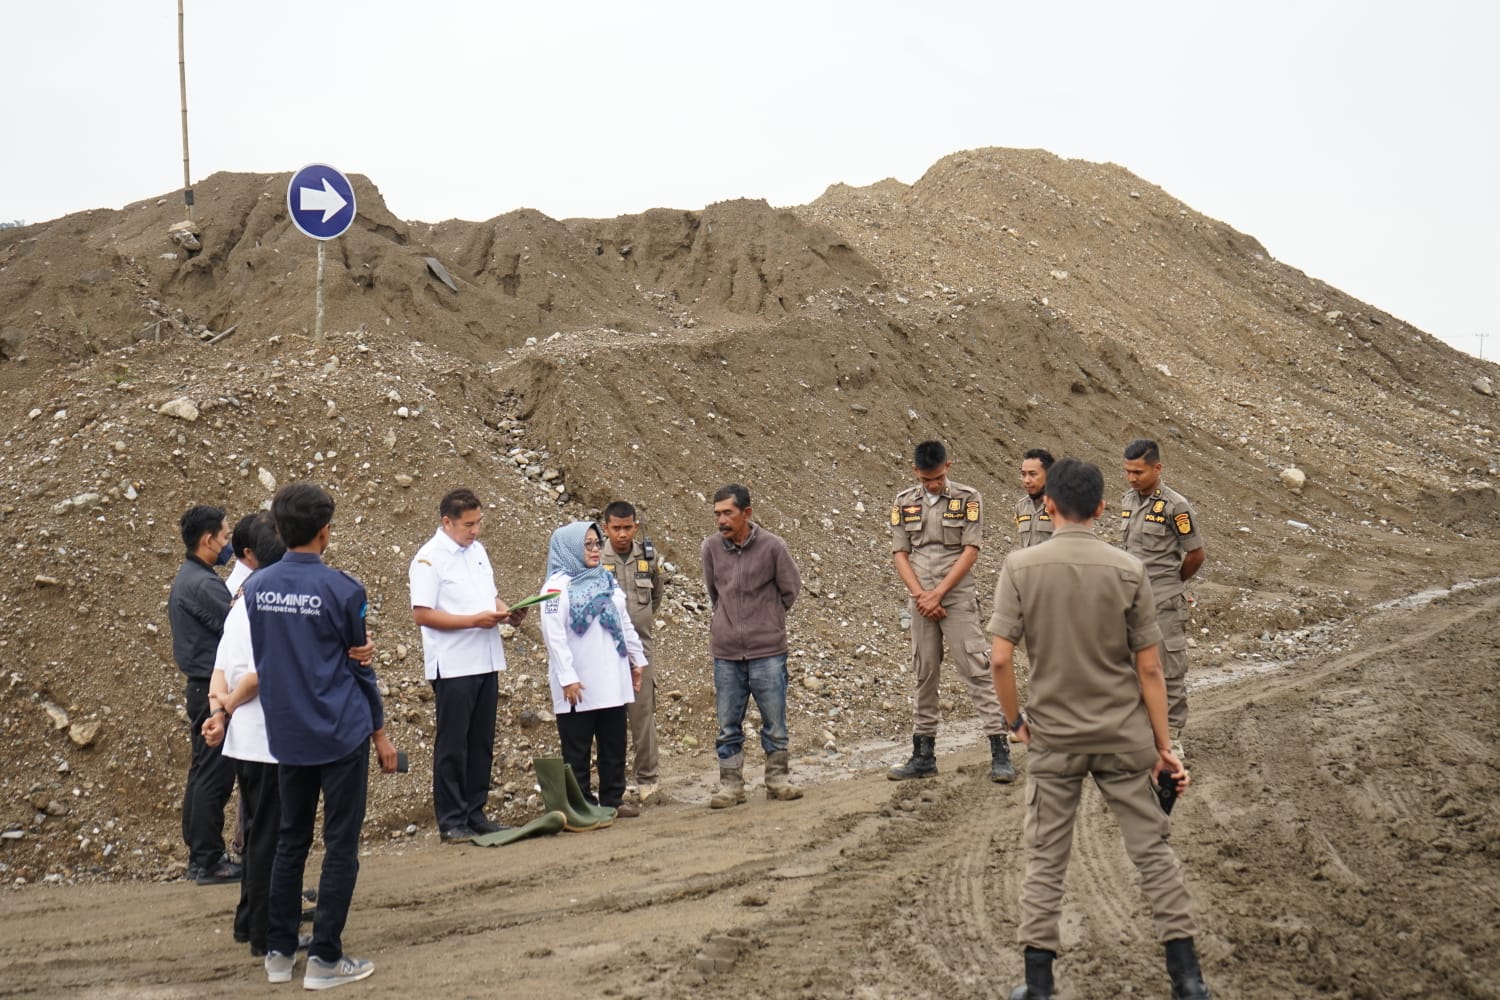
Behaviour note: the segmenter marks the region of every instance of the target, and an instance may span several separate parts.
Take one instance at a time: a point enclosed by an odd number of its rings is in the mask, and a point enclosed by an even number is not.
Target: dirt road
[[[346,939],[349,952],[376,959],[375,977],[349,992],[407,996],[994,997],[1020,976],[1014,912],[1024,858],[1017,845],[1025,785],[991,786],[977,738],[941,758],[937,780],[892,784],[876,770],[814,786],[799,803],[764,801],[717,813],[687,801],[663,806],[605,832],[561,836],[494,850],[446,847],[423,839],[377,850],[366,857]],[[1338,656],[1296,661],[1277,671],[1199,690],[1190,732],[1195,785],[1174,816],[1174,843],[1184,863],[1201,923],[1200,950],[1216,997],[1500,997],[1500,811],[1496,805],[1500,584],[1491,583],[1426,603],[1369,612],[1353,623],[1359,641]],[[9,996],[173,997],[271,993],[258,964],[229,939],[229,917],[237,889],[173,884],[30,886],[0,894],[0,982]],[[1062,998],[1166,996],[1167,986],[1144,906],[1110,816],[1090,791],[1077,829],[1058,972]]]

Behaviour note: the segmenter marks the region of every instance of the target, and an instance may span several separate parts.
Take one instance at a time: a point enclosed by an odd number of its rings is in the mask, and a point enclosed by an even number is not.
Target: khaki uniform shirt
[[[1017,548],[1025,548],[1047,540],[1053,533],[1053,522],[1046,509],[1044,496],[1034,501],[1029,495],[1023,495],[1017,503],[1015,518],[1018,537]]]
[[[1180,494],[1159,483],[1153,494],[1143,498],[1134,490],[1127,491],[1121,498],[1122,547],[1145,563],[1149,574],[1153,593],[1159,607],[1168,606],[1185,591],[1185,582],[1180,578],[1184,554],[1204,547],[1197,529],[1196,515],[1188,501]]]
[[[644,644],[650,644],[655,614],[662,600],[663,587],[657,557],[647,558],[639,535],[632,543],[631,551],[625,556],[618,555],[606,538],[603,548],[601,564],[612,572],[624,593],[631,623]]]
[[[981,547],[983,524],[982,498],[980,492],[950,479],[936,502],[930,502],[921,483],[916,484],[897,494],[890,515],[893,552],[909,552],[909,561],[923,589],[931,590],[943,580],[967,546]],[[947,607],[963,599],[972,600],[976,593],[971,572],[944,596],[943,605]]]
[[[1084,754],[1127,753],[1154,747],[1154,737],[1135,671],[1134,653],[1162,641],[1149,580],[1141,560],[1108,544],[1083,525],[1059,525],[1048,544],[1012,551],[1006,559],[996,587],[994,610],[987,629],[994,635],[1018,644],[1023,638],[1031,669],[1026,713],[1037,749]]]

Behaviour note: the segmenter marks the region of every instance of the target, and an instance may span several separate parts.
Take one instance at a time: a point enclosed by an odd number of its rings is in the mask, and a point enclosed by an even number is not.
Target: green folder
[[[557,598],[559,595],[559,591],[551,591],[530,596],[508,606],[509,611],[513,612],[519,610]]]

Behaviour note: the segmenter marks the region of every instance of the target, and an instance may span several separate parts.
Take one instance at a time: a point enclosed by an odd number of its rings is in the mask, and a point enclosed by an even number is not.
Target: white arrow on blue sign
[[[333,239],[343,234],[351,225],[356,213],[355,197],[351,183],[338,169],[324,164],[308,164],[292,175],[287,194],[288,208],[294,225],[307,236],[320,240]]]

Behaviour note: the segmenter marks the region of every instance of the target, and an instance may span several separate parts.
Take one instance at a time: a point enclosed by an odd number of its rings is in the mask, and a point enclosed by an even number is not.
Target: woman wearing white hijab
[[[589,801],[615,808],[621,817],[638,815],[633,806],[621,803],[625,792],[627,715],[625,706],[633,701],[646,660],[640,641],[629,619],[625,597],[611,572],[601,567],[603,536],[593,522],[573,522],[553,532],[549,544],[545,590],[560,595],[544,603],[539,617],[549,659],[549,680],[563,757]],[[590,756],[596,747],[600,791],[595,799],[590,781]]]

